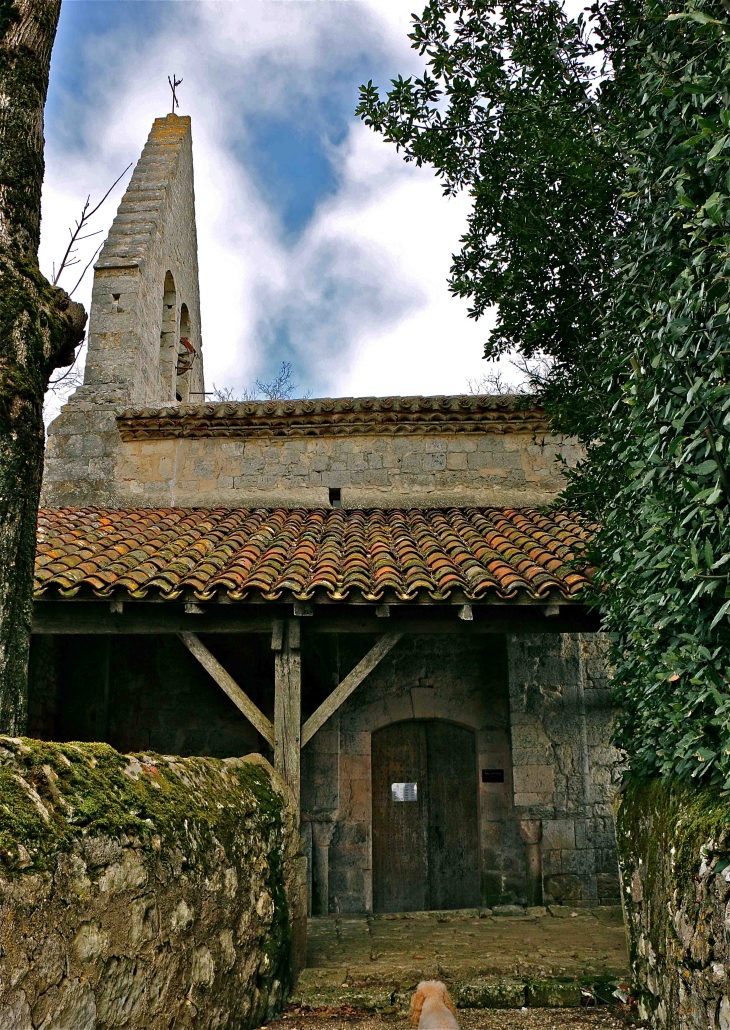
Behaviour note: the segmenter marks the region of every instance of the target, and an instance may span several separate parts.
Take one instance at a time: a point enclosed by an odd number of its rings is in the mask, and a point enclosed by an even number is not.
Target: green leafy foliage
[[[685,4],[654,0],[599,0],[592,10],[592,34],[548,0],[502,4],[433,0],[414,24],[413,45],[429,59],[430,72],[417,81],[397,79],[384,101],[371,83],[362,89],[359,114],[413,160],[432,164],[448,192],[466,187],[475,201],[468,231],[452,267],[451,290],[473,299],[472,316],[498,306],[497,328],[485,347],[488,358],[515,349],[527,357],[544,353],[553,361],[542,396],[558,427],[580,438],[588,457],[571,475],[565,499],[602,524],[590,555],[598,567],[596,600],[614,643],[616,697],[621,709],[617,737],[636,774],[693,777],[730,786],[730,387],[727,364],[730,357],[730,20],[724,2],[693,0]]]
[[[626,218],[603,341],[607,394],[614,400],[601,442],[590,449],[588,461],[574,481],[571,493],[585,508],[598,496],[603,527],[596,544],[605,623],[615,636],[617,698],[622,708],[617,739],[629,752],[634,772],[717,779],[730,789],[730,551],[728,451],[730,444],[729,320],[730,243],[730,27],[723,4],[699,1],[667,18],[667,4],[646,3],[646,13],[629,42],[636,59],[623,116],[624,147],[631,160],[622,202]]]
[[[484,348],[490,359],[517,348],[528,358],[547,353],[553,360],[552,383],[563,385],[552,393],[580,396],[585,379],[599,392],[596,361],[607,269],[612,263],[616,199],[620,190],[618,155],[605,128],[601,89],[597,89],[594,47],[583,19],[567,20],[559,0],[518,0],[504,4],[456,0],[432,0],[420,17],[414,17],[413,47],[428,58],[429,68],[420,79],[396,79],[384,100],[371,82],[362,87],[358,115],[400,149],[406,160],[433,166],[448,196],[465,188],[474,202],[460,252],[454,258],[449,286],[455,295],[471,299],[470,317],[477,318],[496,305],[497,323]]]

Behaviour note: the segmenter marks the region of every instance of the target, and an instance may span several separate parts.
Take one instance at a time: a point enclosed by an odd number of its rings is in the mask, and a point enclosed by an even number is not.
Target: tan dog
[[[432,980],[419,983],[411,1001],[411,1023],[421,1030],[459,1030],[459,1026],[456,1016],[456,1010],[444,983]]]

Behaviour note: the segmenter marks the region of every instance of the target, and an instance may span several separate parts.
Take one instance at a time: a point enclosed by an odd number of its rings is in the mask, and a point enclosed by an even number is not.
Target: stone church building
[[[85,380],[50,427],[38,534],[35,619],[31,658],[30,735],[59,740],[104,740],[120,750],[226,757],[258,751],[272,760],[299,797],[313,913],[471,908],[501,904],[613,904],[619,899],[611,804],[618,776],[602,647],[595,616],[583,604],[590,577],[580,558],[591,527],[550,505],[563,485],[556,459],[576,460],[574,447],[553,434],[542,410],[511,397],[459,396],[315,399],[236,403],[206,402],[199,299],[190,119],[170,115],[155,122],[95,268]]]

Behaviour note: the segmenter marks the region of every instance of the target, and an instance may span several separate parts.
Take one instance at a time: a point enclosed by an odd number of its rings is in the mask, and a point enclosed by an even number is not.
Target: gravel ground
[[[602,1006],[595,1008],[501,1010],[495,1009],[472,1009],[460,1010],[458,1016],[462,1030],[628,1030],[639,1025],[631,1019],[626,1008]],[[268,1030],[358,1030],[406,1030],[410,1025],[407,1015],[378,1015],[328,1010],[306,1013],[289,1008],[279,1020],[267,1024]]]

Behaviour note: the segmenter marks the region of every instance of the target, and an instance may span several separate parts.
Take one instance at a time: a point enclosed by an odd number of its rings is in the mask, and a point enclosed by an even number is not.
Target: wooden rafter
[[[305,745],[373,670],[398,642],[404,634],[397,632],[383,635],[364,657],[325,700],[302,727],[301,746]]]
[[[227,671],[205,646],[195,634],[190,632],[182,632],[177,634],[179,638],[208,673],[271,746],[274,746],[274,727],[271,722],[249,698]]]

